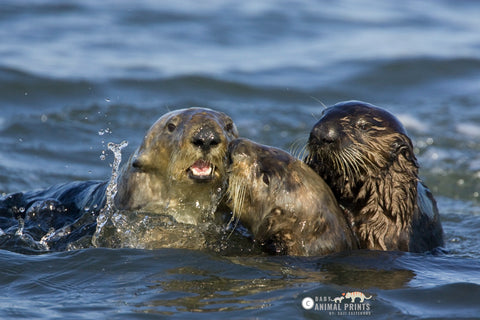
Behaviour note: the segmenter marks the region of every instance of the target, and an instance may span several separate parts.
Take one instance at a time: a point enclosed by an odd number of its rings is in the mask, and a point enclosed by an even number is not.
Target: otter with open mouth
[[[322,179],[310,168],[300,160],[295,158],[283,150],[259,144],[246,139],[236,139],[231,142],[228,150],[230,161],[229,169],[228,204],[231,208],[235,216],[252,234],[255,242],[259,244],[266,252],[273,254],[304,256],[323,255],[357,248],[357,243],[330,189]]]
[[[309,154],[306,158],[306,163],[318,173],[329,185],[343,209],[359,241],[361,248],[381,250],[395,250],[419,252],[427,251],[443,245],[443,234],[436,202],[432,194],[418,177],[418,166],[411,141],[402,125],[397,118],[387,111],[367,103],[356,101],[349,101],[337,104],[324,110],[322,116],[312,129],[307,146]]]
[[[115,198],[115,206],[121,210],[138,210],[170,214],[179,223],[197,224],[210,219],[215,211],[226,187],[225,165],[227,146],[229,142],[238,136],[237,129],[231,118],[224,113],[204,108],[190,108],[170,112],[161,117],[149,130],[145,136],[140,146],[121,169],[118,180],[118,191]]]
[[[220,202],[226,190],[226,154],[228,143],[239,135],[232,119],[223,113],[203,108],[189,108],[170,112],[162,116],[147,132],[141,145],[121,168],[116,183],[105,181],[76,181],[50,187],[46,189],[10,194],[0,198],[0,247],[16,251],[31,250],[64,250],[70,248],[81,248],[90,246],[152,248],[169,247],[196,249],[223,248],[223,220],[229,212]]]

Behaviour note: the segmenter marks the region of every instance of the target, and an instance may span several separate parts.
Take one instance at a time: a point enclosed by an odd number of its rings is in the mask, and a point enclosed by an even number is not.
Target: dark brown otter
[[[139,210],[170,215],[179,223],[196,224],[209,219],[216,210],[226,186],[226,154],[228,143],[239,135],[231,118],[224,113],[204,108],[190,108],[170,112],[162,116],[147,132],[141,145],[122,168],[118,180],[118,191],[115,198],[115,205],[118,210]]]
[[[230,198],[229,204],[236,218],[252,232],[255,241],[270,253],[303,256],[322,255],[357,248],[357,243],[330,189],[320,177],[310,168],[300,160],[295,158],[286,152],[276,148],[258,144],[246,139],[236,139],[229,144],[229,154],[230,160],[228,193]]]
[[[311,131],[307,147],[309,154],[305,160],[329,185],[343,209],[359,241],[361,248],[384,250],[396,250],[418,252],[428,251],[443,245],[443,234],[436,202],[432,194],[418,177],[418,166],[411,142],[402,124],[389,112],[367,103],[356,101],[340,102],[324,110],[322,116]]]

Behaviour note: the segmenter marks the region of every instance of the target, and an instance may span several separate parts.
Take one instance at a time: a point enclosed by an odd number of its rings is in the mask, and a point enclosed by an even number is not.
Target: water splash
[[[100,211],[99,215],[97,219],[97,227],[92,239],[92,244],[97,247],[99,246],[98,239],[101,233],[107,222],[111,220],[115,211],[114,202],[114,198],[117,192],[117,184],[118,172],[120,165],[122,156],[120,151],[128,145],[128,141],[122,141],[119,145],[111,142],[108,143],[108,149],[112,151],[114,155],[114,161],[112,165],[112,172],[110,180],[108,185],[106,189],[106,202],[104,207]]]
[[[23,234],[25,223],[23,219],[21,218],[19,218],[18,221],[18,228],[15,233],[16,236],[23,236]]]

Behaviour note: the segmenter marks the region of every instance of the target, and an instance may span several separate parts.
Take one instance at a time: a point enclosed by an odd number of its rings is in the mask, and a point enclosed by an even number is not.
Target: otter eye
[[[263,177],[261,178],[263,178],[263,182],[267,185],[269,185],[269,178],[267,174],[265,173],[263,173]]]
[[[168,123],[167,126],[167,128],[169,132],[173,132],[176,128],[176,125],[172,123]]]
[[[357,124],[356,124],[359,129],[363,131],[368,131],[371,127],[371,123],[369,123],[369,122],[362,119],[358,121]]]

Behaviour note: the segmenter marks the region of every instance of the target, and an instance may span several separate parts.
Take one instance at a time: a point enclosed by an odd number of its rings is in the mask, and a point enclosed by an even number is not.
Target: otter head
[[[289,171],[289,165],[297,160],[282,150],[271,147],[258,144],[246,139],[235,139],[229,146],[228,152],[229,156],[229,183],[228,188],[229,200],[229,204],[234,214],[255,234],[260,223],[269,213],[275,210],[282,210],[283,203],[286,202],[284,198],[289,192],[298,187],[299,183],[294,181],[293,176]]]
[[[225,182],[226,151],[229,142],[238,136],[237,130],[231,118],[223,113],[203,108],[190,108],[170,112],[161,117],[148,131],[141,145],[123,168],[119,179],[116,206],[122,209],[139,209],[172,214],[179,222],[198,223],[191,220],[191,215],[197,215],[196,211],[209,211],[214,210],[222,192]]]
[[[381,188],[395,188],[399,185],[403,185],[400,189],[412,186],[416,189],[418,167],[411,141],[408,137],[404,128],[397,118],[387,111],[367,103],[356,101],[340,102],[324,110],[322,115],[311,131],[307,146],[308,154],[305,160],[327,183],[332,189],[337,198],[342,205],[351,204],[363,207],[374,196],[390,192]],[[393,194],[385,195],[386,208],[387,213],[395,202],[391,199]]]
[[[343,250],[354,246],[353,240],[347,229],[345,220],[330,189],[320,177],[309,167],[283,150],[268,146],[258,144],[246,139],[236,139],[229,144],[229,183],[228,187],[229,205],[235,217],[252,232],[254,239],[260,243],[268,252],[278,254],[303,255],[323,254]]]

